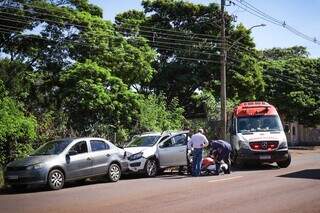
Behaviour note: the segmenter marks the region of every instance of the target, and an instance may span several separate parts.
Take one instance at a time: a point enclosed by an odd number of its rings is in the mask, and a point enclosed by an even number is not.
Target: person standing
[[[226,174],[230,174],[230,169],[231,163],[230,159],[231,149],[232,151],[231,146],[228,142],[221,140],[214,140],[210,142],[209,146],[212,152],[216,151],[215,152],[217,156],[216,169],[216,174],[219,175],[219,172],[222,160],[226,163],[228,167],[226,173]]]
[[[205,135],[204,136],[204,131],[203,129],[199,129],[197,133],[192,135],[191,139],[188,142],[188,146],[189,150],[192,146],[193,148],[193,153],[192,172],[192,176],[199,176],[201,172],[201,166],[202,158],[203,148],[207,146],[209,143]]]

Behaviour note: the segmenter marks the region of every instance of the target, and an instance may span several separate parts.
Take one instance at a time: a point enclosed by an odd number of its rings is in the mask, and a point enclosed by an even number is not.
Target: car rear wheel
[[[156,176],[158,171],[158,167],[157,163],[155,159],[148,159],[145,165],[145,173],[147,177],[152,177]]]
[[[49,188],[53,190],[57,190],[62,189],[64,185],[65,179],[63,172],[58,169],[54,169],[50,171],[48,177],[48,184]]]
[[[113,163],[109,166],[108,175],[108,179],[112,182],[116,182],[120,179],[121,175],[121,169],[119,165],[115,163]]]
[[[285,161],[281,161],[277,162],[277,165],[281,168],[286,168],[290,165],[291,161],[291,157],[290,153],[288,153],[288,157]]]

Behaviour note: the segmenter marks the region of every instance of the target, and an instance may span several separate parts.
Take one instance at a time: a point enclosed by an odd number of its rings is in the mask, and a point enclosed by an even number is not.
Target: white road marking
[[[230,180],[235,179],[241,178],[244,176],[236,176],[234,177],[227,178],[214,180],[207,181],[211,183],[213,182],[217,182]]]

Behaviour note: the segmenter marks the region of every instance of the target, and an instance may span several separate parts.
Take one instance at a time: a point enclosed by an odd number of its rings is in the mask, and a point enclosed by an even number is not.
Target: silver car
[[[128,161],[128,170],[131,172],[145,173],[144,174],[149,177],[156,176],[160,172],[169,167],[179,167],[179,170],[184,167],[190,165],[187,157],[187,153],[188,131],[181,131],[179,132],[148,133],[146,133],[136,136],[126,145],[125,149]]]
[[[125,152],[108,141],[100,138],[78,138],[76,139],[63,139],[51,141],[43,145],[32,154],[26,158],[9,163],[5,168],[4,175],[6,185],[9,185],[14,188],[23,187],[32,184],[47,184],[51,189],[56,190],[61,189],[66,181],[80,180],[95,176],[106,175],[110,181],[115,182],[119,180],[121,176],[121,173],[127,169],[127,164],[125,160]]]

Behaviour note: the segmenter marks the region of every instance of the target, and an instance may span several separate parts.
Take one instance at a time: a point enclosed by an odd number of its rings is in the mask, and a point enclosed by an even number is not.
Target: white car
[[[128,161],[128,168],[130,172],[143,172],[146,176],[151,177],[157,175],[159,171],[163,170],[168,167],[181,166],[188,166],[187,153],[188,131],[182,131],[180,132],[149,133],[145,133],[140,135],[134,136],[132,140],[127,145],[124,149],[126,153]]]

